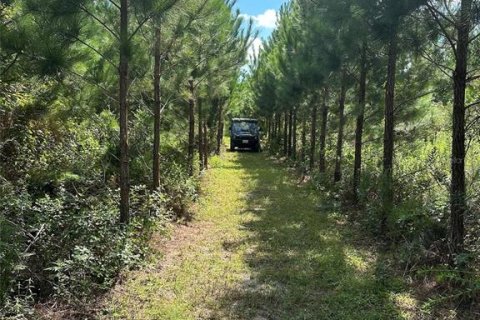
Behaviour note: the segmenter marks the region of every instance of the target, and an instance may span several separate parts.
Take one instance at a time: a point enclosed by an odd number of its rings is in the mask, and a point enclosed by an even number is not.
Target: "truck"
[[[244,149],[250,149],[256,152],[261,152],[261,134],[262,130],[257,119],[247,118],[235,118],[231,120],[230,133],[230,151],[235,151],[235,148]]]

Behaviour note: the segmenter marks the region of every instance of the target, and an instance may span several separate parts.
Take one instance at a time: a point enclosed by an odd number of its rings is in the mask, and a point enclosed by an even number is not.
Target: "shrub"
[[[60,121],[56,105],[48,119],[39,118],[16,127],[14,132],[5,131],[6,136],[15,133],[15,139],[7,139],[8,144],[0,145],[0,208],[0,303],[4,306],[0,311],[0,317],[30,315],[33,302],[53,297],[66,303],[82,305],[94,294],[110,287],[121,270],[138,266],[148,252],[148,242],[154,229],[163,226],[169,219],[187,217],[190,203],[195,200],[198,186],[196,180],[188,176],[184,161],[184,146],[174,137],[167,136],[162,147],[162,177],[162,192],[152,192],[145,183],[149,183],[151,158],[148,134],[151,120],[148,114],[136,112],[136,125],[132,132],[133,147],[131,202],[131,222],[127,229],[119,225],[117,178],[118,127],[115,115],[106,110],[78,123],[74,120]]]

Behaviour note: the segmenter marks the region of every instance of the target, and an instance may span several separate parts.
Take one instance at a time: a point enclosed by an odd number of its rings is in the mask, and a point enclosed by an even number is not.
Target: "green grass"
[[[253,153],[227,153],[221,158],[211,159],[212,168],[204,178],[202,195],[194,224],[176,231],[163,260],[153,262],[151,267],[128,275],[128,280],[115,290],[108,304],[108,319],[271,319],[411,319],[416,311],[416,302],[408,292],[402,282],[388,274],[380,258],[366,246],[357,232],[348,229],[342,224],[341,215],[328,203],[313,195],[309,188],[296,185],[296,180],[286,169],[261,155]]]

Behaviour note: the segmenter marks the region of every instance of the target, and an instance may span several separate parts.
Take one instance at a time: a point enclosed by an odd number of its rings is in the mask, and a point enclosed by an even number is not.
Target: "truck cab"
[[[250,149],[256,152],[260,152],[261,150],[260,137],[261,139],[261,129],[259,125],[259,121],[257,119],[245,118],[233,118],[230,128],[230,150],[233,151],[237,148],[242,149]]]

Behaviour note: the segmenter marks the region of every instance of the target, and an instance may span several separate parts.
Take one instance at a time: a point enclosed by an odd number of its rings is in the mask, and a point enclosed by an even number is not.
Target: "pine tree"
[[[450,234],[449,238],[450,250],[450,264],[455,265],[458,256],[464,252],[465,230],[464,222],[467,211],[465,167],[466,151],[466,92],[469,81],[478,77],[469,69],[470,45],[476,36],[471,34],[472,28],[472,19],[474,19],[474,0],[463,0],[458,4],[446,4],[439,1],[429,2],[427,6],[433,20],[437,27],[439,33],[444,37],[452,55],[455,67],[451,68],[427,57],[436,66],[446,73],[451,72],[451,79],[453,86],[452,131],[451,170],[450,201]]]

